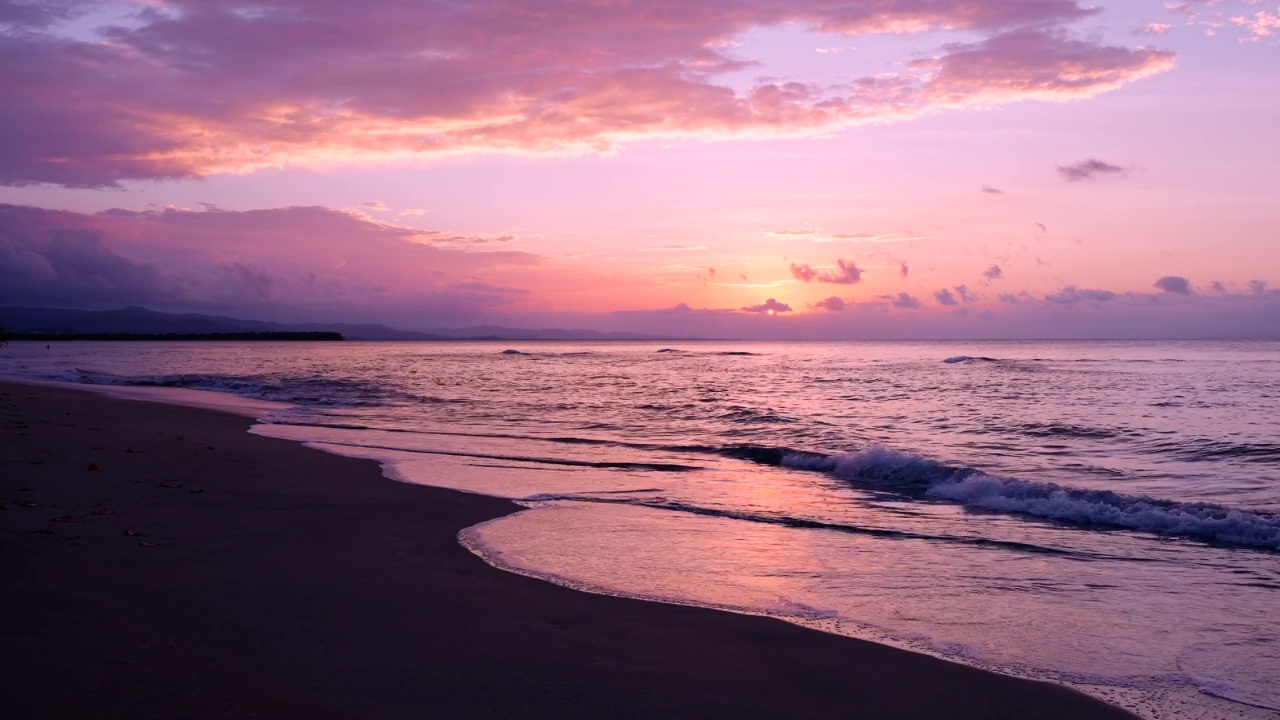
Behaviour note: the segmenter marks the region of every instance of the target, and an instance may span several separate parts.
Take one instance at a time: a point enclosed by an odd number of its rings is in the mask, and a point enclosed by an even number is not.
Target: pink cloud
[[[816,278],[819,273],[808,264],[797,264],[793,263],[790,267],[790,271],[793,277],[804,282],[810,282]]]
[[[1175,53],[1144,48],[1132,49],[1116,46],[1104,46],[1068,37],[1060,31],[1022,29],[999,34],[978,43],[947,45],[942,56],[914,62],[912,67],[929,71],[930,76],[920,89],[928,104],[938,106],[963,106],[1000,103],[1028,99],[1063,101],[1091,97],[1136,80],[1171,69],[1175,60]]]
[[[836,268],[820,271],[813,268],[807,264],[792,264],[789,269],[793,277],[807,283],[815,280],[820,283],[839,284],[856,284],[861,281],[864,270],[858,267],[854,262],[838,259]]]
[[[44,31],[55,15],[34,12],[11,21],[19,30],[0,34],[0,66],[18,69],[0,75],[1,184],[51,183],[77,187],[107,186],[124,179],[189,178],[300,164],[325,164],[477,152],[560,153],[606,152],[632,139],[663,136],[766,137],[820,133],[863,123],[909,119],[939,109],[1089,97],[1172,67],[1172,52],[1117,47],[1071,38],[1062,29],[1043,29],[1096,14],[1073,0],[828,0],[580,3],[565,0],[438,3],[270,0],[255,3],[172,0],[160,6],[143,4],[133,24],[109,28],[96,40]],[[932,29],[966,29],[987,36],[976,43],[950,45],[898,75],[865,77],[837,88],[805,81],[763,82],[739,92],[719,83],[719,77],[752,64],[733,54],[733,41],[748,31],[791,23],[825,34],[912,33]]]
[[[1249,17],[1240,16],[1231,18],[1231,22],[1246,29],[1254,37],[1250,38],[1255,40],[1280,34],[1280,8],[1275,14],[1264,10],[1260,11]]]

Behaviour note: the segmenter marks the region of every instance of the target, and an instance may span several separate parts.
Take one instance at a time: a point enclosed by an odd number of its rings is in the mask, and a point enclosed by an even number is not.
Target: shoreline
[[[3,657],[14,658],[0,682],[22,717],[506,717],[782,717],[1131,718],[1136,716],[1065,687],[1000,675],[875,643],[805,629],[781,620],[580,592],[492,567],[457,542],[461,530],[523,509],[508,500],[388,480],[375,461],[341,457],[288,441],[249,434],[250,418],[218,410],[108,397],[91,391],[0,381],[0,504],[0,568],[4,568],[0,604],[10,621],[0,632]]]

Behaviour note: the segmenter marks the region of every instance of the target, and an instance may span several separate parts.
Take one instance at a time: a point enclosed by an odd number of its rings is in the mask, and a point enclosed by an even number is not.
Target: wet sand
[[[387,481],[373,461],[344,458],[246,432],[251,419],[218,411],[111,398],[81,391],[0,383],[0,587],[0,688],[5,716],[17,718],[777,718],[1133,718],[1127,713],[1066,688],[1011,678],[872,643],[829,635],[770,619],[588,594],[493,569],[456,543],[458,530],[520,509],[508,501]]]

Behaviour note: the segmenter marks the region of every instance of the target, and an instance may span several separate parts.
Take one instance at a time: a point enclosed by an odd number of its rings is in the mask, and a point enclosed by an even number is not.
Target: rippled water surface
[[[467,530],[462,541],[494,565],[583,589],[774,615],[826,630],[877,639],[987,668],[1070,684],[1155,718],[1280,716],[1280,362],[1280,342],[1011,343],[644,343],[166,344],[14,344],[0,354],[0,372],[88,383],[195,387],[295,403],[255,431],[383,461],[393,478],[519,499],[529,510]]]

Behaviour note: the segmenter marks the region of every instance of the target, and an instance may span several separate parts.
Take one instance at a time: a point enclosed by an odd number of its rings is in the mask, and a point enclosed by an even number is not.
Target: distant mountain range
[[[402,330],[378,324],[316,323],[281,323],[196,314],[175,314],[158,312],[135,306],[102,311],[0,306],[0,327],[11,333],[93,334],[110,333],[150,334],[177,333],[291,332],[308,331],[338,332],[348,340],[422,340],[426,341],[465,340],[656,340],[661,338],[622,332],[605,333],[589,330],[519,329],[496,326],[480,326],[457,329],[433,329],[427,332]]]

